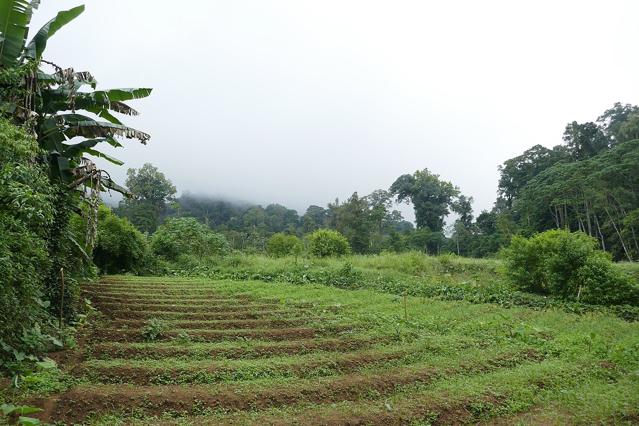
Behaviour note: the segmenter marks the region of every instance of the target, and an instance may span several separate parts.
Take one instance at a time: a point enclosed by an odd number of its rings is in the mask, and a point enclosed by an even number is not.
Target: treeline
[[[514,235],[528,236],[551,229],[564,229],[583,232],[598,239],[602,248],[618,260],[637,260],[639,256],[639,107],[617,103],[594,122],[567,124],[562,143],[552,148],[536,145],[501,165],[497,198],[492,209],[474,216],[471,197],[462,194],[458,187],[426,169],[400,176],[386,189],[380,189],[362,197],[357,191],[344,201],[336,199],[325,206],[310,205],[303,214],[279,204],[259,205],[234,202],[186,193],[175,199],[176,187],[156,168],[148,163],[138,170],[130,169],[126,187],[137,197],[124,200],[116,210],[117,214],[126,217],[142,231],[152,233],[167,217],[192,217],[225,236],[233,249],[264,252],[270,235],[284,233],[301,237],[319,229],[333,229],[344,235],[355,253],[418,250],[431,254],[447,252],[473,257],[491,256],[508,244]],[[412,204],[415,214],[415,224],[407,221],[395,207],[400,201]],[[446,224],[451,214],[455,214],[455,221]]]
[[[233,248],[244,250],[264,250],[269,237],[276,233],[287,233],[293,235],[302,236],[323,228],[337,230],[347,238],[353,250],[358,253],[374,253],[393,248],[399,235],[403,232],[409,232],[414,229],[413,225],[404,219],[399,211],[391,209],[390,193],[380,190],[361,198],[356,191],[345,201],[341,202],[337,199],[325,207],[311,205],[301,217],[295,210],[276,204],[271,204],[264,207],[257,205],[240,205],[225,201],[208,199],[187,194],[180,197],[177,201],[178,208],[169,210],[166,214],[178,216],[185,215],[195,217],[227,237]]]
[[[573,122],[567,125],[563,138],[564,143],[550,149],[537,145],[527,150],[521,155],[506,161],[500,168],[499,196],[490,214],[498,225],[496,234],[507,238],[513,234],[530,235],[550,229],[566,229],[572,231],[581,231],[597,239],[602,250],[609,252],[617,260],[638,260],[639,254],[639,106],[617,104],[605,111],[595,122],[581,123]]]
[[[141,231],[151,234],[169,217],[192,217],[216,231],[225,235],[232,248],[245,251],[265,251],[269,238],[276,233],[284,233],[301,237],[320,229],[329,229],[337,231],[345,236],[354,253],[379,253],[383,251],[396,251],[418,250],[433,254],[450,251],[451,240],[445,236],[444,227],[446,216],[452,211],[459,212],[465,221],[472,217],[470,204],[473,200],[460,194],[459,189],[425,169],[410,175],[401,176],[388,190],[380,189],[361,197],[356,191],[345,201],[335,200],[324,207],[311,204],[301,217],[297,211],[278,204],[270,204],[265,207],[188,194],[175,198],[176,189],[167,177],[152,164],[145,164],[142,168],[129,170],[126,185],[136,197],[124,199],[114,211],[120,216],[128,219]],[[411,200],[416,207],[417,227],[403,217],[400,211],[394,208],[395,201]]]

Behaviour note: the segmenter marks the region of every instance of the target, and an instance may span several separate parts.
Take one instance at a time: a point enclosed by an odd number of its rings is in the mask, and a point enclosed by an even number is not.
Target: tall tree
[[[626,120],[620,125],[616,139],[620,142],[622,142],[639,139],[639,112],[635,112],[630,114]]]
[[[285,207],[279,204],[270,204],[265,209],[267,229],[269,233],[279,233],[285,231],[292,234],[296,233],[299,222],[299,217],[297,211]]]
[[[551,149],[546,148],[541,145],[535,145],[526,151],[521,155],[505,161],[499,168],[500,174],[500,179],[498,185],[498,190],[499,196],[505,200],[507,206],[511,207],[514,199],[517,198],[522,188],[533,178],[546,169],[561,161],[567,161],[569,157],[567,150],[563,147],[558,146]]]
[[[613,145],[630,140],[639,138],[639,136],[627,134],[627,128],[624,132],[623,125],[634,116],[633,120],[636,120],[636,118],[639,113],[639,106],[617,102],[613,107],[605,111],[596,121],[600,124],[605,134],[610,138]]]
[[[473,211],[472,209],[473,197],[469,197],[460,194],[452,203],[451,206],[452,210],[459,215],[459,221],[466,227],[470,227],[472,223],[473,219]]]
[[[452,202],[459,194],[459,190],[451,183],[440,179],[438,175],[432,173],[427,169],[417,171],[411,175],[407,174],[401,176],[390,186],[390,193],[397,198],[397,202],[412,202],[415,212],[417,228],[427,228],[433,231],[439,232],[443,230],[445,217],[449,214]]]
[[[611,140],[596,123],[590,122],[581,124],[574,121],[567,125],[563,135],[563,139],[571,155],[574,160],[583,160],[592,157],[600,152],[609,148],[611,144]]]
[[[531,233],[556,228],[582,231],[598,239],[603,249],[612,253],[616,259],[633,259],[633,248],[639,236],[634,222],[630,219],[632,211],[639,207],[639,139],[618,144],[612,148],[586,160],[555,165],[534,178],[522,191],[514,206],[514,210],[519,218],[519,224]]]
[[[160,217],[166,209],[169,202],[173,200],[176,193],[176,188],[168,178],[156,167],[149,163],[146,163],[139,169],[130,168],[127,172],[127,176],[126,185],[129,191],[133,196],[122,201],[118,210],[119,214],[126,217],[139,229],[144,232],[154,232],[160,221]]]
[[[369,206],[366,198],[359,197],[357,192],[354,192],[348,200],[336,208],[336,229],[348,239],[352,249],[357,253],[367,253],[370,249],[371,225]]]
[[[323,227],[327,226],[327,210],[322,207],[314,205],[310,205],[307,209],[305,213],[301,219],[302,229],[304,233],[310,233],[314,231]]]

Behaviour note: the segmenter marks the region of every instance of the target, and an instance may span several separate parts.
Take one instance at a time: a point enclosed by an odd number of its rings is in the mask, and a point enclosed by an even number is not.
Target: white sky
[[[388,188],[397,176],[425,167],[458,185],[465,194],[474,196],[476,213],[491,206],[495,198],[499,164],[538,143],[549,147],[560,143],[565,124],[570,121],[592,121],[615,102],[639,104],[639,58],[637,54],[639,5],[638,0],[564,1],[455,1],[255,0],[169,2],[164,0],[87,0],[85,13],[58,33],[50,42],[44,59],[93,73],[102,89],[120,87],[153,87],[152,97],[134,104],[143,114],[125,122],[153,135],[147,147],[129,140],[124,150],[108,151],[127,162],[124,167],[105,166],[117,180],[124,182],[126,168],[150,162],[159,167],[182,191],[226,196],[260,203],[278,202],[303,212],[309,204],[324,205],[338,196],[343,200],[355,190],[364,195],[378,188]],[[33,21],[37,28],[57,12],[82,3],[68,0],[44,0]]]

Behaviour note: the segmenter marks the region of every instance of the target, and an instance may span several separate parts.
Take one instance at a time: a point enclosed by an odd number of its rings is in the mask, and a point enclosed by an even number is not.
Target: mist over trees
[[[581,231],[598,240],[601,248],[618,260],[636,260],[639,256],[639,130],[639,106],[616,103],[594,121],[585,123],[571,122],[566,125],[561,144],[550,148],[538,144],[499,165],[500,175],[496,200],[492,209],[475,214],[472,208],[473,198],[426,168],[400,176],[385,189],[379,189],[365,195],[355,192],[345,200],[334,199],[324,206],[310,205],[303,214],[276,203],[264,206],[184,193],[175,199],[176,187],[155,167],[147,163],[139,170],[128,170],[127,188],[136,196],[124,200],[116,210],[117,214],[126,217],[142,231],[152,233],[167,217],[192,217],[212,229],[225,235],[233,249],[263,252],[267,250],[267,240],[276,233],[302,237],[320,229],[332,229],[344,235],[354,253],[374,253],[416,250],[432,254],[449,252],[464,256],[483,257],[494,255],[516,235],[528,236],[551,229]],[[415,224],[405,220],[395,207],[398,202],[411,204],[415,212]]]

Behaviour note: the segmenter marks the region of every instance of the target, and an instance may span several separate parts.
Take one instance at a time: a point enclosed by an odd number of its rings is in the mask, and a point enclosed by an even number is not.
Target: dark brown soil
[[[505,355],[479,364],[463,366],[455,369],[443,369],[426,368],[420,369],[400,368],[375,375],[347,374],[334,379],[318,380],[311,382],[294,383],[288,386],[275,386],[263,389],[259,388],[248,389],[232,385],[215,388],[196,386],[141,386],[133,387],[108,385],[91,388],[73,389],[61,395],[55,402],[55,408],[42,416],[70,422],[81,422],[92,412],[106,412],[121,411],[125,407],[137,407],[136,411],[142,411],[149,415],[159,415],[167,411],[189,414],[203,408],[233,410],[261,409],[296,404],[301,402],[312,403],[326,403],[342,401],[352,401],[372,395],[380,396],[395,391],[399,386],[418,383],[428,383],[440,378],[454,375],[492,371],[505,366],[513,366],[527,359],[525,354]]]
[[[166,323],[172,328],[185,329],[206,329],[213,330],[236,329],[266,328],[289,327],[310,324],[314,318],[300,318],[290,319],[278,318],[276,319],[253,319],[231,320],[203,321],[171,321]],[[110,323],[111,327],[120,328],[142,328],[147,322],[143,320],[115,320]]]
[[[376,406],[368,407],[367,412],[350,413],[344,410],[321,407],[317,409],[310,409],[285,420],[280,417],[265,416],[252,420],[249,424],[267,424],[273,426],[295,425],[322,426],[354,425],[387,426],[402,426],[416,424],[441,425],[465,425],[478,422],[477,415],[469,408],[473,405],[489,405],[495,407],[504,406],[503,402],[491,395],[487,395],[473,400],[467,399],[456,401],[444,403],[423,397],[417,398],[408,398],[398,404],[390,405],[377,400]]]
[[[281,305],[273,304],[259,304],[227,305],[213,305],[215,304],[204,305],[172,304],[170,305],[145,303],[112,303],[102,302],[95,305],[102,310],[109,311],[123,311],[121,312],[144,310],[155,310],[169,312],[186,312],[190,313],[205,312],[230,312],[258,310],[272,310],[277,308]]]
[[[312,338],[319,333],[313,328],[282,328],[280,329],[262,329],[214,330],[189,330],[188,335],[193,341],[210,342],[241,338],[249,339],[288,340]],[[145,338],[140,330],[114,329],[104,329],[95,330],[89,338],[89,342],[102,342],[106,341],[115,342],[144,342]],[[164,332],[156,339],[159,341],[165,341],[177,338],[179,337],[180,331],[173,330]]]
[[[98,303],[102,302],[107,303],[135,303],[172,304],[189,304],[191,303],[196,304],[201,303],[222,304],[245,305],[247,301],[242,301],[235,299],[216,298],[205,296],[191,296],[185,297],[184,295],[174,296],[161,296],[157,295],[148,297],[144,296],[137,296],[133,295],[121,296],[91,294],[85,293],[83,296],[89,298],[93,303]]]
[[[280,309],[272,310],[239,309],[234,311],[218,312],[201,312],[197,313],[183,312],[172,312],[144,310],[137,311],[113,310],[108,310],[100,309],[108,318],[129,319],[147,319],[152,318],[176,320],[217,320],[248,319],[275,319],[291,317],[296,317],[309,312],[307,311],[297,310],[293,311]]]
[[[222,365],[216,365],[213,361],[204,368],[199,367],[187,368],[178,368],[168,371],[159,368],[123,366],[113,367],[95,367],[79,368],[74,371],[74,375],[87,376],[97,379],[101,383],[122,383],[142,385],[173,383],[184,383],[186,379],[190,383],[209,383],[222,380],[236,372],[236,369]],[[368,352],[342,355],[330,360],[310,360],[303,364],[284,365],[268,369],[272,373],[286,374],[288,376],[303,376],[311,373],[315,375],[326,375],[327,370],[332,374],[342,374],[354,372],[366,366],[385,362],[400,359],[406,356],[406,351],[397,351],[393,352]],[[321,369],[325,374],[319,374]]]
[[[328,339],[305,339],[278,343],[257,345],[249,347],[237,347],[229,349],[212,349],[205,352],[207,358],[245,359],[264,358],[279,355],[296,355],[305,354],[317,351],[347,352],[365,348],[376,344],[388,342],[382,338],[373,339],[340,339],[330,338]],[[192,349],[175,346],[169,347],[138,348],[129,346],[114,346],[97,344],[92,347],[91,358],[100,359],[120,358],[137,359],[143,359],[147,358],[158,359],[169,357],[194,356],[200,352]]]

